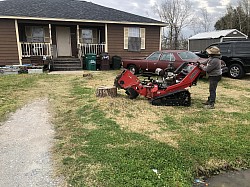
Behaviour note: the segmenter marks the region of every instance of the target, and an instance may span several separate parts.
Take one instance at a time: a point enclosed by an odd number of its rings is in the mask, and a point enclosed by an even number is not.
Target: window
[[[128,38],[129,37],[140,37],[140,28],[138,27],[133,27],[129,28]]]
[[[81,32],[81,43],[90,44],[97,43],[97,30],[95,29],[82,29]]]
[[[175,61],[175,58],[172,53],[163,53],[160,59],[161,60],[171,61]]]
[[[182,60],[197,59],[199,58],[197,55],[189,51],[184,51],[186,52],[179,52],[178,54]]]
[[[45,34],[44,27],[34,26],[28,26],[24,29],[26,29],[26,34],[27,42],[45,42]]]
[[[161,54],[160,52],[157,52],[153,53],[148,57],[147,58],[146,60],[158,60]]]
[[[222,44],[218,47],[220,48],[220,52],[223,54],[230,55],[231,51],[231,45],[229,42],[228,44],[226,43],[224,44]]]
[[[130,51],[140,51],[141,49],[145,49],[145,28],[135,27],[125,27],[124,30],[124,49],[128,49]]]
[[[93,43],[93,33],[91,29],[83,29],[82,32],[82,39],[83,43]]]

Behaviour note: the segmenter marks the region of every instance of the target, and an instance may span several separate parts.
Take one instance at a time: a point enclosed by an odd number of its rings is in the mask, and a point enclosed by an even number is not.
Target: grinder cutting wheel
[[[196,85],[197,81],[202,70],[201,70],[199,62],[195,63],[190,63],[186,62],[181,65],[174,71],[171,67],[164,70],[157,68],[155,74],[147,75],[148,79],[142,81],[128,70],[125,70],[119,75],[115,78],[114,84],[117,88],[125,90],[130,99],[135,99],[139,95],[146,96],[144,97],[148,98],[151,104],[161,106],[191,106],[191,100],[190,93],[187,88],[193,86],[191,85]],[[156,79],[150,78],[154,75],[156,75],[159,77]]]

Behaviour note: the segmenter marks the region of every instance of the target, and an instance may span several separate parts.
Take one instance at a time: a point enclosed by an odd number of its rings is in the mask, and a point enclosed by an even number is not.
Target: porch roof
[[[116,23],[129,24],[138,24],[153,25],[166,26],[166,23],[162,22],[152,19],[118,10],[111,8],[106,7],[89,2],[77,0],[6,0],[4,1],[0,1],[0,18],[21,19],[50,20],[84,22],[82,21],[89,22]]]

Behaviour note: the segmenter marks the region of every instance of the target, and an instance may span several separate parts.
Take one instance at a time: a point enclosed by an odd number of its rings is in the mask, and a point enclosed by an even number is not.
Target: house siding
[[[220,42],[220,41],[219,37],[218,39],[203,39],[189,40],[189,50],[192,51],[199,51],[203,50],[207,47],[213,43]]]
[[[114,56],[117,55],[122,57],[123,58],[143,58],[147,56],[153,52],[159,50],[160,36],[160,27],[158,26],[147,26],[127,25],[109,24],[108,27],[108,51],[110,56]],[[124,27],[138,27],[145,28],[146,32],[145,39],[145,43],[146,47],[139,52],[130,52],[126,49],[124,49]]]
[[[17,43],[15,27],[15,20],[12,20],[0,19],[0,61],[0,65],[15,65],[19,64],[19,59]]]

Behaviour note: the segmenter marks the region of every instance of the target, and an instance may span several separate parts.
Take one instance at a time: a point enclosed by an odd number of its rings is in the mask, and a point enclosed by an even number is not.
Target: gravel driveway
[[[52,125],[49,121],[48,104],[48,99],[41,99],[25,106],[17,111],[5,122],[1,124],[0,129],[0,187],[23,187],[36,186],[41,187],[60,186],[61,179],[53,179],[53,168],[50,151],[53,141],[54,132]]]

